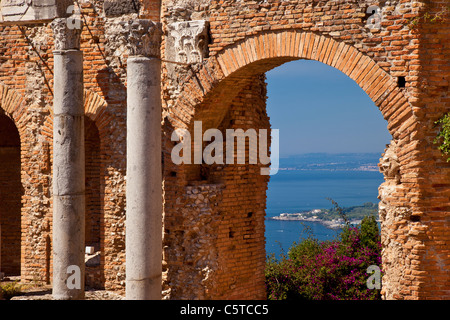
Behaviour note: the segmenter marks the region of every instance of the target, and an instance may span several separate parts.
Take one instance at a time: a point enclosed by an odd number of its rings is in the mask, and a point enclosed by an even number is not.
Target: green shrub
[[[381,246],[379,239],[378,227],[374,218],[363,219],[360,226],[354,227],[348,224],[343,229],[338,238],[332,241],[326,241],[320,242],[311,236],[299,243],[294,243],[288,252],[288,256],[282,255],[279,261],[273,255],[268,258],[266,266],[266,286],[268,299],[279,300],[298,300],[302,299],[315,300],[345,299],[360,300],[367,300],[380,299],[380,289],[368,289],[366,282],[369,276],[366,272],[370,265],[381,266]]]
[[[7,283],[2,285],[0,285],[0,299],[10,300],[13,296],[16,296],[22,294],[21,287],[18,283],[18,281],[14,281],[14,282]]]
[[[447,156],[447,162],[450,162],[450,114],[446,114],[441,118],[434,123],[439,126],[439,131],[434,141],[435,144],[439,144],[439,149],[443,154]]]
[[[299,243],[294,242],[294,243],[290,249],[289,248],[288,255],[289,259],[290,259],[294,261],[301,261],[305,259],[310,259],[315,256],[321,251],[320,244],[316,239],[311,238],[307,238]]]
[[[362,245],[372,249],[376,251],[381,240],[379,228],[374,216],[367,216],[362,219],[360,226],[360,236]]]

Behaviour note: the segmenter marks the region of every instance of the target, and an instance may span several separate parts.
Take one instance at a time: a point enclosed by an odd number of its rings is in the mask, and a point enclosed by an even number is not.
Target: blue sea
[[[266,217],[272,217],[284,213],[293,213],[318,209],[328,209],[334,206],[327,198],[331,198],[338,203],[340,207],[356,206],[369,202],[378,203],[378,188],[384,180],[382,174],[377,171],[325,170],[281,170],[275,175],[271,176],[267,193],[267,204]],[[304,225],[310,226],[314,236],[319,240],[330,240],[336,237],[340,230],[330,229],[317,222],[291,221],[280,221],[266,219],[266,254],[274,253],[278,257],[282,252],[287,253],[292,243],[308,236],[304,231]]]

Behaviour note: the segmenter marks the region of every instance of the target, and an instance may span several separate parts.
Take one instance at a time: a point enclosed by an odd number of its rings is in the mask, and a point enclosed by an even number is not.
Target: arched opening
[[[203,282],[204,291],[213,299],[265,299],[266,295],[264,282],[265,252],[264,226],[266,203],[266,191],[269,177],[260,174],[260,169],[265,165],[248,163],[248,148],[244,164],[207,165],[204,170],[201,164],[172,166],[170,176],[177,176],[179,181],[165,181],[165,216],[165,255],[168,268],[167,278],[177,289],[171,291],[172,297],[182,297],[186,288],[181,285],[191,277],[206,276],[209,280]],[[219,128],[224,138],[224,131],[234,128],[271,129],[266,109],[266,92],[265,73],[287,62],[302,59],[319,61],[340,71],[347,76],[364,91],[388,123],[388,129],[394,140],[405,139],[401,142],[406,145],[413,143],[404,134],[414,123],[411,109],[396,81],[371,58],[344,42],[339,42],[327,36],[298,31],[274,31],[255,35],[229,46],[207,61],[196,75],[183,86],[183,91],[169,114],[169,128],[182,128],[194,133],[195,121],[202,121],[202,133],[211,128]],[[203,238],[203,230],[198,228],[192,233],[185,221],[191,221],[196,214],[197,209],[201,212],[201,200],[197,199],[199,192],[190,189],[197,184],[195,178],[216,186],[221,185],[220,200],[208,205],[215,208],[208,219],[216,225],[213,239],[202,241],[201,246],[209,250],[214,258],[211,269],[203,276],[198,265],[190,270],[183,265],[183,260],[176,252],[185,252],[186,243],[196,247],[196,241]],[[392,206],[398,205],[398,198],[384,199]],[[208,171],[209,178],[205,180],[199,172]],[[190,181],[188,177],[194,177],[194,181]]]
[[[101,205],[100,174],[100,167],[101,163],[100,156],[100,142],[99,133],[96,124],[85,116],[85,168],[85,181],[86,195],[85,240],[86,246],[92,246],[97,252],[100,248],[100,227]]]
[[[86,284],[91,287],[100,288],[104,288],[104,277],[101,268],[101,240],[102,236],[101,232],[102,204],[101,175],[100,138],[98,129],[94,121],[85,116],[85,204],[86,208],[85,215],[85,245],[87,250],[86,273]]]
[[[277,63],[291,71],[298,65],[305,70],[311,63],[322,64],[324,72],[318,82],[315,92],[304,92],[304,97],[297,96],[294,101],[298,105],[280,106],[278,113],[267,113],[266,98],[271,95],[264,74],[244,74],[243,69],[239,76],[241,84],[229,85],[235,91],[229,101],[219,99],[229,88],[219,90],[207,98],[199,108],[197,121],[205,121],[209,128],[213,127],[211,119],[204,115],[213,114],[214,108],[223,114],[217,127],[225,138],[227,130],[234,129],[250,130],[280,129],[281,153],[284,147],[291,151],[305,148],[305,142],[311,142],[310,152],[324,151],[361,153],[370,151],[374,154],[371,163],[359,163],[360,166],[370,165],[373,171],[355,174],[358,167],[344,165],[340,175],[331,176],[340,192],[348,190],[344,198],[335,197],[335,192],[323,194],[324,205],[310,210],[331,208],[332,204],[326,201],[326,197],[334,198],[341,206],[361,206],[370,201],[377,205],[378,187],[383,181],[383,175],[378,172],[377,164],[385,147],[390,141],[391,137],[387,129],[387,124],[375,104],[355,82],[343,73],[319,62],[300,60],[294,62],[274,61],[272,65],[258,62],[260,71],[268,70]],[[268,239],[265,216],[273,203],[267,197],[267,189],[270,185],[268,176],[261,175],[262,164],[251,164],[249,160],[250,145],[247,140],[245,152],[245,163],[241,164],[236,163],[206,166],[209,174],[209,183],[220,183],[224,186],[218,206],[216,243],[219,268],[216,274],[220,285],[215,288],[217,297],[233,299],[266,298],[264,282],[264,271],[267,246],[280,239]],[[351,196],[352,189],[344,183],[352,184],[353,191],[361,192],[364,187],[357,185],[365,180],[370,192],[363,195],[360,203],[346,202],[355,199],[357,195]],[[309,127],[309,131],[300,136],[300,126],[305,126],[315,116],[329,128]],[[301,92],[302,84],[288,78],[284,86],[284,90]],[[322,134],[328,135],[328,149],[313,149],[312,146],[321,142],[314,140]],[[292,131],[286,130],[286,125],[276,126],[274,122],[277,115],[292,124]],[[324,102],[330,105],[306,105],[308,93],[316,102],[328,97]],[[298,201],[302,197],[296,194],[295,185],[291,185],[291,196]],[[340,94],[346,90],[345,86],[352,86],[349,95],[343,98]],[[341,76],[333,83],[324,81],[331,73],[332,77]],[[303,77],[306,82],[314,80],[306,75],[300,73],[296,79]],[[374,131],[376,126],[378,140],[365,132]],[[309,178],[313,181],[325,178],[321,169],[320,176]],[[297,229],[296,242],[300,238],[301,228]],[[284,91],[284,97],[289,99],[289,93]],[[293,179],[294,174],[287,174],[287,178]],[[284,176],[287,171],[282,170],[279,174]],[[349,144],[356,144],[357,147],[349,148]],[[360,109],[355,109],[355,103],[360,105]],[[353,106],[345,105],[345,100],[354,99],[346,102]],[[277,174],[269,179],[278,179]],[[372,115],[378,120],[374,124]],[[319,183],[315,188],[322,188]],[[345,77],[346,83],[341,83]]]
[[[0,113],[0,213],[0,271],[7,276],[20,276],[21,270],[21,199],[23,192],[21,180],[21,157],[20,138],[19,133],[13,121],[3,113]]]
[[[286,254],[293,243],[312,235],[319,240],[332,240],[336,238],[341,229],[335,214],[327,216],[322,209],[332,209],[333,205],[328,198],[335,200],[347,213],[351,221],[356,222],[366,214],[373,214],[378,221],[378,188],[384,181],[383,174],[379,172],[378,164],[385,147],[393,139],[387,129],[387,124],[375,104],[353,80],[338,70],[320,62],[308,60],[300,60],[286,63],[272,70],[267,73],[268,93],[267,108],[272,128],[280,129],[280,169],[276,175],[271,176],[267,191],[266,228],[266,252],[279,258],[282,251]],[[299,217],[297,213],[302,213],[303,219]],[[307,233],[305,227],[311,228]]]

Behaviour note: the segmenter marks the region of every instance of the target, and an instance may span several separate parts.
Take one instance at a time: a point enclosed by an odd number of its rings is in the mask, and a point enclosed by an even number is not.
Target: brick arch
[[[262,74],[286,62],[300,59],[315,60],[336,68],[351,78],[361,87],[377,106],[388,123],[388,129],[394,138],[398,137],[405,128],[414,122],[413,112],[402,91],[398,88],[396,79],[390,75],[371,58],[352,46],[335,40],[331,37],[310,32],[305,32],[294,30],[264,32],[244,39],[224,49],[208,59],[194,76],[187,80],[171,114],[174,126],[179,127],[186,127],[193,117],[197,118],[213,118],[212,114],[202,115],[202,104],[208,103],[208,97],[219,90],[228,90],[222,96],[232,96],[238,86],[247,84],[249,75]],[[223,117],[224,111],[213,111]],[[217,118],[216,125],[221,122]],[[228,85],[233,83],[233,89]]]
[[[22,160],[22,153],[26,145],[25,141],[27,140],[25,126],[27,118],[24,100],[21,94],[0,82],[0,117],[4,117],[8,119],[9,124],[2,122],[2,126],[7,126],[0,129],[7,129],[2,135],[6,133],[7,147],[14,147],[14,151],[9,150],[7,154],[2,156],[2,169],[0,169],[0,179],[6,180],[1,191],[0,197],[2,201],[0,211],[0,217],[5,228],[2,232],[2,239],[0,239],[0,255],[5,255],[0,258],[2,261],[2,271],[9,275],[21,275],[24,263],[23,262],[23,217],[25,213],[22,206],[23,196],[24,181],[22,176],[23,168],[21,164]]]
[[[102,251],[100,256],[102,263],[98,266],[90,267],[86,267],[86,279],[88,285],[97,288],[104,288],[105,284],[104,266],[105,264],[105,248],[106,244],[105,237],[106,233],[104,219],[105,212],[104,207],[106,201],[101,194],[104,194],[104,183],[101,178],[106,176],[105,168],[102,167],[102,156],[106,153],[110,152],[108,145],[105,140],[109,133],[107,124],[112,121],[112,116],[107,110],[107,103],[101,96],[94,92],[89,90],[84,90],[85,122],[85,144],[86,166],[86,223],[85,227],[86,237],[86,245],[92,245],[95,249]]]
[[[5,114],[12,119],[18,130],[20,137],[22,142],[25,136],[26,114],[27,114],[25,105],[26,104],[22,95],[15,90],[10,88],[5,84],[0,82],[0,108],[4,110]]]
[[[201,67],[184,82],[182,91],[172,107],[168,108],[168,119],[173,128],[191,128],[195,120],[202,120],[204,130],[211,128],[223,129],[231,123],[228,118],[227,111],[240,115],[253,113],[253,121],[263,113],[256,115],[251,104],[258,98],[259,94],[252,96],[255,90],[251,89],[262,74],[286,62],[302,59],[315,60],[336,68],[348,76],[358,84],[374,102],[388,123],[388,129],[394,140],[400,146],[398,157],[404,181],[395,186],[398,194],[413,194],[420,188],[414,167],[409,161],[416,156],[411,151],[417,150],[419,135],[410,133],[420,131],[418,122],[404,93],[397,85],[397,79],[391,76],[371,58],[353,46],[324,35],[296,30],[284,30],[263,32],[246,38],[227,46],[204,61]],[[238,271],[229,272],[237,261],[223,257],[233,256],[233,252],[226,249],[228,241],[232,234],[242,237],[248,236],[245,232],[241,234],[232,226],[246,216],[239,213],[246,208],[251,213],[249,221],[259,226],[263,224],[262,209],[245,202],[248,198],[240,200],[238,207],[234,206],[233,201],[249,190],[254,190],[255,197],[253,203],[265,202],[265,190],[254,189],[268,182],[257,181],[260,177],[258,173],[253,174],[250,167],[238,168],[231,165],[214,172],[214,178],[225,186],[221,195],[223,199],[219,210],[227,213],[223,215],[217,232],[220,236],[216,243],[222,265],[216,276],[218,282],[237,287],[232,290],[224,289],[216,290],[212,296],[219,298],[243,298],[250,292],[258,294],[263,290],[263,285],[255,289],[249,289],[248,283],[239,287],[229,279],[234,278],[244,281]],[[416,212],[421,210],[415,202],[406,202],[402,197],[385,199],[391,207]],[[184,165],[177,169],[180,176],[184,175],[187,185],[194,184],[199,180],[195,165]],[[249,269],[257,270],[257,265],[263,264],[263,258]],[[262,241],[255,240],[254,246],[262,247]],[[245,245],[241,245],[244,251],[236,255],[245,255]],[[238,186],[232,184],[236,179],[240,181]],[[166,210],[166,220],[172,214]],[[258,249],[251,254],[256,255],[262,250]],[[248,176],[239,175],[244,170]],[[247,225],[236,227],[244,230]],[[239,264],[249,257],[245,256]],[[261,91],[261,97],[266,95]],[[264,281],[255,278],[260,283]],[[264,123],[257,124],[264,127]]]
[[[106,133],[106,128],[105,124],[109,123],[112,119],[112,115],[107,111],[107,103],[101,96],[94,92],[89,90],[85,90],[84,95],[85,115],[91,120],[96,123],[96,124],[99,129],[100,136],[102,133]]]

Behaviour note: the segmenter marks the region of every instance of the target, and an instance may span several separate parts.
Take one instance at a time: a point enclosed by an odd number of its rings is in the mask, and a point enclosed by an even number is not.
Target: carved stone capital
[[[155,56],[160,57],[160,48],[162,32],[161,23],[154,22],[150,20],[142,19],[138,19],[127,22],[125,26],[128,33],[128,47],[130,51],[130,55]]]
[[[54,36],[54,44],[55,50],[61,50],[80,49],[81,25],[74,27],[68,23],[68,19],[64,18],[57,18],[52,21],[51,26]]]
[[[208,44],[209,40],[208,31],[208,22],[203,20],[190,21],[176,22],[168,25],[169,44],[166,49],[166,53],[168,58],[177,62],[193,64],[202,62],[208,55]]]
[[[112,19],[107,22],[105,28],[106,31],[107,45],[117,48],[123,48],[127,50],[129,56],[160,57],[160,49],[162,32],[161,23],[145,19],[121,20],[123,19]]]

